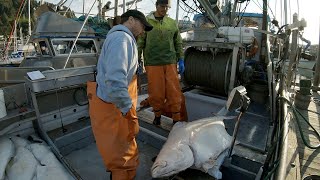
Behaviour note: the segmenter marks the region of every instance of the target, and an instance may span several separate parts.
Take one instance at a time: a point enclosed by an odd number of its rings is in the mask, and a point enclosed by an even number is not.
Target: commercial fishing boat
[[[200,119],[207,118],[236,116],[237,118],[223,120],[226,131],[234,141],[228,148],[228,152],[219,169],[222,174],[222,179],[319,179],[319,144],[319,134],[309,135],[308,126],[300,122],[299,112],[308,118],[309,124],[317,123],[312,129],[319,131],[319,105],[315,98],[319,98],[317,83],[313,87],[314,93],[310,95],[312,87],[310,79],[300,79],[298,88],[295,73],[299,47],[294,45],[298,30],[305,27],[305,22],[295,17],[295,23],[279,28],[278,33],[273,34],[268,31],[266,14],[237,14],[236,9],[244,1],[235,0],[232,7],[228,0],[222,7],[218,1],[197,0],[196,5],[203,13],[199,16],[193,31],[188,32],[190,37],[185,40],[185,72],[182,78],[182,90],[184,94],[189,123],[197,123]],[[8,179],[16,178],[20,176],[41,179],[47,176],[62,179],[108,179],[109,175],[97,150],[90,123],[86,93],[86,81],[95,81],[96,65],[103,40],[94,30],[76,21],[64,17],[53,12],[44,12],[38,19],[37,25],[31,37],[39,56],[24,59],[19,67],[10,68],[0,67],[0,73],[3,95],[0,124],[0,175]],[[160,127],[152,125],[153,115],[152,108],[138,107],[140,130],[137,138],[140,162],[136,179],[152,179],[151,170],[153,159],[160,151],[167,140],[173,126],[171,118],[163,116],[163,121]],[[216,179],[210,175],[198,170],[188,168],[163,179]],[[145,75],[140,77],[139,102],[147,98]],[[16,171],[19,163],[26,164],[28,172]],[[290,36],[285,28],[292,30],[291,53],[288,53]],[[17,152],[35,156],[33,160],[23,158]],[[38,150],[42,148],[45,154],[53,153],[56,160],[43,155]],[[301,138],[294,124],[309,138]],[[209,135],[200,141],[209,141],[214,140]],[[261,28],[250,28],[253,21]],[[306,142],[307,146],[302,146],[301,139]],[[270,46],[270,36],[274,40]],[[55,161],[55,166],[47,162]],[[297,107],[304,110],[297,111]],[[246,21],[240,23],[241,19]],[[307,114],[316,111],[311,115]]]

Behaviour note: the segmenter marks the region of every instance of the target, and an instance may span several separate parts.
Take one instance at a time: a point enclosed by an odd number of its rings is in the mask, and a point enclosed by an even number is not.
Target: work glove
[[[142,59],[138,60],[138,67],[136,73],[138,75],[139,75],[143,74],[144,70],[143,67],[144,69],[144,65],[142,60],[140,60]]]
[[[177,73],[182,74],[183,74],[185,70],[184,63],[184,59],[183,58],[179,58],[178,63],[179,72]]]

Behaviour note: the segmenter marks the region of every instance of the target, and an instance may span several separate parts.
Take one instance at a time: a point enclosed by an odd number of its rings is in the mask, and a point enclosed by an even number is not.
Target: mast
[[[102,5],[101,0],[98,0],[98,20],[100,21],[102,17]]]
[[[20,32],[19,30],[20,38],[20,44],[24,45],[24,40],[22,31],[22,27],[20,27]],[[17,51],[19,47],[17,44]]]
[[[127,12],[126,11],[126,0],[123,0],[123,13]]]
[[[292,30],[291,43],[289,59],[290,59],[288,67],[287,80],[287,87],[290,87],[292,82],[292,76],[294,72],[292,71],[294,70],[293,68],[296,63],[297,48],[298,36],[299,31],[298,28],[296,28]],[[293,16],[293,23],[294,25],[297,21],[298,23],[298,17],[297,13],[294,13]]]
[[[176,11],[176,22],[179,23],[179,2],[181,1],[177,0]]]
[[[115,4],[114,13],[114,17],[116,17],[118,13],[117,14],[118,10],[118,0],[115,0]]]
[[[13,38],[14,43],[13,46],[14,47],[13,51],[17,51],[17,28],[16,30],[17,26],[17,23],[15,19],[14,24],[14,31],[13,35],[14,33]]]
[[[315,67],[316,65],[315,72],[313,86],[315,87],[319,87],[320,79],[320,16],[319,19],[319,39],[318,50],[318,54],[317,61]]]
[[[238,0],[234,0],[233,9],[232,7],[231,19],[230,17],[231,21],[231,26],[235,26],[236,25],[234,19],[235,21],[235,14],[237,6]]]
[[[31,34],[31,11],[30,8],[31,10],[30,0],[28,0],[28,33],[30,38]]]
[[[267,52],[266,48],[267,36],[265,33],[262,33],[261,45],[260,54],[260,62],[263,64],[265,64],[266,50]],[[267,18],[268,14],[267,11],[267,0],[263,0],[263,12],[262,25],[262,29],[263,31],[267,31]]]
[[[85,0],[83,0],[83,12],[82,10],[83,17],[85,15],[84,11],[85,13]]]
[[[287,0],[284,0],[284,14],[285,18],[284,16],[285,19],[285,23],[283,24],[288,24],[287,17]]]

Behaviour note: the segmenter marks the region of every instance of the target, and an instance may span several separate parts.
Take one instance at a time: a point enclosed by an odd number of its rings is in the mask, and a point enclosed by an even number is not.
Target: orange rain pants
[[[148,102],[154,110],[155,116],[159,117],[161,115],[165,115],[171,117],[175,121],[187,121],[187,115],[183,93],[181,91],[176,64],[168,64],[170,65],[154,66],[145,66],[148,80]]]
[[[136,174],[136,170],[139,164],[138,157],[138,150],[135,138],[139,131],[139,126],[136,112],[137,94],[137,78],[135,75],[128,88],[129,94],[132,100],[132,107],[125,117],[123,117],[121,112],[114,104],[105,102],[96,96],[96,89],[97,85],[96,82],[87,82],[87,91],[89,102],[89,111],[91,122],[91,124],[98,150],[103,159],[106,168],[111,171],[113,180],[133,180]]]

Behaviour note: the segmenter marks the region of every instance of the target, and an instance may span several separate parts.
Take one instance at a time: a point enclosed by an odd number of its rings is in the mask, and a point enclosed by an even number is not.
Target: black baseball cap
[[[153,28],[153,26],[147,22],[145,15],[141,12],[137,10],[128,10],[128,11],[121,15],[121,18],[125,17],[129,17],[131,16],[135,18],[140,20],[143,25],[145,26],[144,30],[147,31],[151,31]]]
[[[156,5],[166,5],[170,7],[171,7],[171,0],[157,0],[156,3]]]

